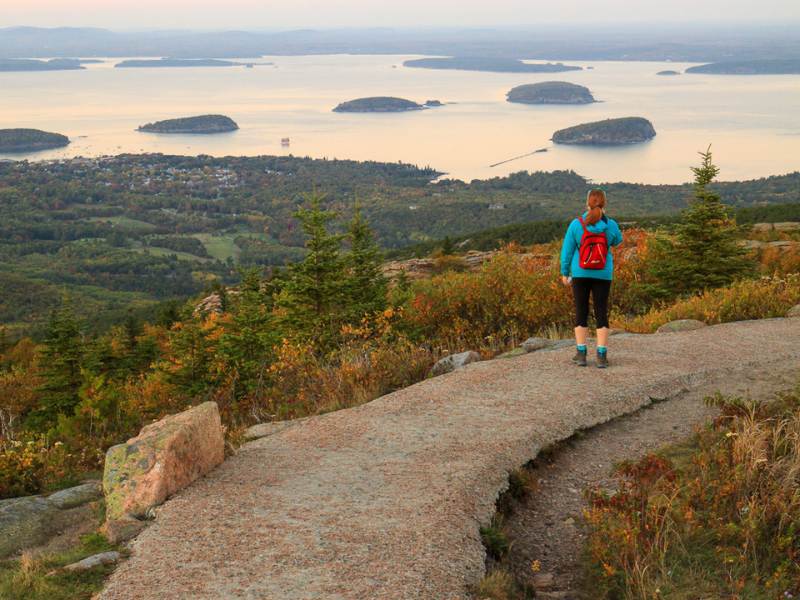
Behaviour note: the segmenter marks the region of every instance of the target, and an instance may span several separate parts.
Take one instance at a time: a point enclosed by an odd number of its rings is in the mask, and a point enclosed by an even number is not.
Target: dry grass
[[[514,579],[508,572],[498,569],[484,577],[477,587],[476,594],[477,598],[481,600],[514,600],[519,597],[517,591]]]
[[[708,400],[721,408],[722,416],[698,435],[687,453],[687,447],[668,450],[663,456],[651,455],[638,462],[621,465],[617,472],[619,490],[613,494],[592,490],[586,516],[589,532],[587,549],[591,586],[597,593],[596,598],[647,599],[664,597],[685,600],[703,597],[757,600],[795,598],[800,592],[800,395],[800,387],[794,394],[786,394],[767,404],[716,396]]]

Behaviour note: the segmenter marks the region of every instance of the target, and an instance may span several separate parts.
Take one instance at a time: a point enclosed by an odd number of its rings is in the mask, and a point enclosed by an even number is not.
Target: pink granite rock
[[[161,504],[169,497],[210,471],[224,460],[224,436],[217,404],[213,402],[207,402],[181,413],[167,417],[143,428],[138,436],[109,449],[106,456],[103,484],[106,500],[106,518],[105,531],[111,541],[116,543],[134,536],[143,528],[152,508]]]

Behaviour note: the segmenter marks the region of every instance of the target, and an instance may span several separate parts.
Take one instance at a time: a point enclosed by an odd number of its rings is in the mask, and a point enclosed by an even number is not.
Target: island
[[[767,75],[800,74],[800,59],[763,59],[757,60],[724,61],[695,66],[687,69],[685,73],[697,74],[755,75]]]
[[[651,122],[641,117],[626,117],[583,124],[557,131],[553,134],[552,141],[559,144],[609,146],[614,146],[641,143],[649,140],[656,136],[656,132]]]
[[[49,60],[27,59],[0,59],[0,72],[51,71],[76,70],[82,70],[86,68],[81,65],[88,62],[75,59],[66,59],[58,58]]]
[[[526,63],[518,59],[489,57],[446,57],[444,58],[428,58],[408,60],[403,63],[404,67],[416,68],[451,70],[479,71],[513,73],[549,73],[582,70],[582,67],[565,65],[561,63]]]
[[[658,72],[657,75],[662,76],[677,76],[681,74],[680,72],[673,70],[664,70]]]
[[[231,61],[214,59],[180,59],[163,58],[159,59],[137,59],[125,60],[115,65],[115,68],[172,68],[195,67],[222,67],[245,66],[245,63],[240,63]],[[273,64],[271,63],[258,63],[261,64]]]
[[[17,129],[0,129],[0,152],[5,153],[23,153],[40,151],[67,146],[70,142],[69,137],[59,134],[33,129],[15,128]]]
[[[414,111],[442,106],[443,104],[437,100],[429,100],[424,104],[420,104],[406,99],[394,97],[368,97],[353,100],[341,103],[332,110],[336,112],[359,113],[388,113]]]
[[[144,132],[174,134],[213,134],[231,132],[239,129],[238,124],[229,117],[222,115],[203,115],[197,116],[164,120],[140,126],[138,130]]]
[[[550,81],[540,83],[521,85],[510,90],[507,94],[507,102],[526,104],[587,104],[594,103],[595,99],[587,87],[566,82]]]

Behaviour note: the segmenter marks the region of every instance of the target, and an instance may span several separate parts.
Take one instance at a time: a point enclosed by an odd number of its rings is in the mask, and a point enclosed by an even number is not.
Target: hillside
[[[562,63],[527,63],[517,59],[489,57],[450,57],[448,58],[428,58],[408,60],[403,63],[404,67],[415,68],[449,70],[482,71],[504,73],[551,73],[581,70],[580,66],[569,66]]]
[[[235,282],[237,264],[272,268],[303,257],[303,236],[293,215],[311,189],[326,195],[326,207],[339,213],[338,227],[351,216],[356,197],[382,248],[396,249],[430,240],[434,248],[448,235],[459,241],[477,230],[509,226],[504,234],[489,234],[484,245],[475,240],[475,249],[492,249],[496,239],[517,239],[524,243],[548,240],[562,221],[574,216],[583,204],[587,180],[573,172],[527,173],[469,183],[446,180],[430,184],[440,173],[410,165],[281,157],[188,157],[153,155],[123,155],[118,157],[0,164],[0,288],[8,291],[0,302],[0,323],[21,329],[44,319],[66,289],[74,298],[79,311],[94,314],[96,325],[123,318],[129,305],[137,311],[155,310],[155,303],[200,293],[213,281]],[[692,186],[605,184],[617,215],[629,217],[672,214],[685,207]],[[729,205],[741,207],[800,202],[800,172],[790,175],[714,185]],[[524,233],[525,223],[542,222],[543,234]],[[791,221],[789,214],[772,220]]]
[[[221,115],[204,115],[182,118],[170,119],[146,124],[139,127],[139,131],[154,133],[185,134],[212,134],[230,132],[235,131],[239,129],[238,125],[229,117]]]
[[[421,110],[425,108],[425,106],[406,99],[393,97],[367,97],[344,102],[334,108],[332,112],[349,113],[384,113],[403,112]]]
[[[655,137],[656,132],[653,126],[648,120],[638,117],[630,117],[626,118],[613,119],[583,124],[560,130],[554,133],[552,139],[556,143],[560,144],[608,146],[634,144],[647,141]]]
[[[507,101],[512,103],[533,104],[589,104],[595,102],[593,95],[587,87],[565,82],[552,81],[518,86],[507,92]]]
[[[696,66],[688,68],[685,73],[696,74],[716,74],[739,75],[767,75],[800,74],[800,59],[765,59],[761,60],[748,60],[726,61]]]
[[[67,146],[70,142],[69,138],[63,135],[34,129],[0,129],[0,153],[4,152],[9,153],[19,153],[39,151]]]

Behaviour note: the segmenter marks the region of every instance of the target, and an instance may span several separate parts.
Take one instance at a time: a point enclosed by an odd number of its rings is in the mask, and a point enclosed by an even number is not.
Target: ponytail
[[[604,213],[604,209],[606,205],[606,197],[605,192],[599,189],[591,189],[587,196],[587,203],[588,213],[585,222],[588,225],[593,225],[599,222],[602,218]]]

